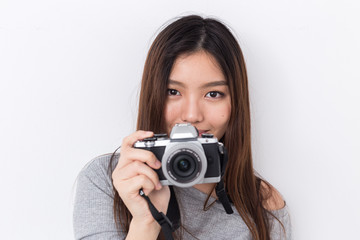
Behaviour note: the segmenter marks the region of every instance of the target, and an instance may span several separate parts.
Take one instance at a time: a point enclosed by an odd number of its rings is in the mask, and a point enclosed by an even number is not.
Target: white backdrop
[[[295,239],[355,239],[360,226],[360,148],[359,75],[360,9],[358,1],[301,0],[245,1],[166,1],[32,0],[0,0],[0,146],[1,150],[0,185],[0,219],[1,239],[72,239],[72,209],[73,187],[78,173],[85,164],[95,156],[113,151],[121,142],[122,138],[133,131],[135,127],[138,90],[146,53],[155,34],[161,25],[176,16],[192,13],[218,17],[228,23],[236,33],[245,56],[249,74],[253,126],[253,144],[254,160],[257,171],[279,189],[284,196],[291,211]]]

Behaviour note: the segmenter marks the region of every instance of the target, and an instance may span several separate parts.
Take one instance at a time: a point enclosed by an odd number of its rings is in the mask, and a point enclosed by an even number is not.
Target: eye
[[[168,94],[168,95],[177,96],[181,95],[180,94],[180,92],[174,89],[169,89],[167,90]]]
[[[206,97],[213,98],[220,98],[225,95],[224,94],[224,93],[216,91],[212,91],[208,93],[207,92]]]

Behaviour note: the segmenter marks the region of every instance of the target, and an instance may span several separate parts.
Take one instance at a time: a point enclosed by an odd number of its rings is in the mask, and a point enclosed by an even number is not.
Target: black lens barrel
[[[196,156],[194,156],[191,152],[187,151],[177,153],[175,156],[174,155],[170,161],[170,170],[172,173],[177,179],[177,181],[182,182],[187,182],[191,181],[196,177],[200,167],[199,166],[199,161],[198,161]]]

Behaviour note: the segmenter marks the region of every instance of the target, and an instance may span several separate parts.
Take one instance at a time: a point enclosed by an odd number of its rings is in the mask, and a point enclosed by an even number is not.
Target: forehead
[[[226,82],[225,76],[223,74],[222,70],[214,57],[210,54],[204,51],[199,51],[194,53],[181,55],[176,59],[172,68],[169,79],[169,83],[180,82],[187,85],[190,84],[194,85],[199,84],[204,84],[216,81]]]

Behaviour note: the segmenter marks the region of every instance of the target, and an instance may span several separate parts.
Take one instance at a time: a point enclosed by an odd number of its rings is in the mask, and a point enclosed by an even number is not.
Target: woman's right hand
[[[170,189],[166,186],[161,186],[158,176],[154,169],[159,169],[161,166],[161,162],[157,159],[153,153],[147,150],[133,148],[134,143],[140,140],[153,136],[153,132],[141,131],[137,131],[132,134],[123,139],[123,140],[120,152],[120,157],[116,167],[112,174],[113,184],[123,202],[131,213],[133,218],[131,224],[136,223],[136,225],[157,227],[160,232],[160,227],[152,216],[147,203],[145,199],[139,194],[139,190],[143,189],[144,193],[148,196],[158,211],[166,214],[168,205],[170,198]]]

